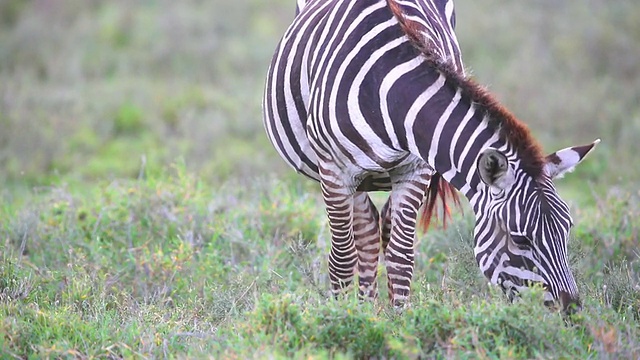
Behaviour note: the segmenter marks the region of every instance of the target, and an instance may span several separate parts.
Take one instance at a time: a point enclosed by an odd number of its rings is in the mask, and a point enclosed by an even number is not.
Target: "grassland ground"
[[[398,314],[389,307],[384,294],[377,303],[359,303],[353,293],[337,301],[330,296],[326,262],[329,232],[314,184],[271,178],[256,179],[239,186],[235,182],[217,187],[207,185],[178,165],[153,178],[120,180],[79,189],[64,186],[41,189],[14,205],[4,194],[0,250],[0,347],[4,355],[19,358],[61,357],[152,358],[211,357],[242,358],[287,357],[306,358],[342,357],[371,358],[463,357],[496,358],[637,358],[640,353],[640,257],[637,249],[640,214],[638,194],[614,195],[599,206],[581,210],[570,246],[571,264],[577,275],[585,306],[584,311],[567,321],[542,305],[541,292],[535,289],[511,304],[479,274],[472,252],[472,220],[469,215],[458,215],[446,230],[434,230],[419,236],[412,308]]]

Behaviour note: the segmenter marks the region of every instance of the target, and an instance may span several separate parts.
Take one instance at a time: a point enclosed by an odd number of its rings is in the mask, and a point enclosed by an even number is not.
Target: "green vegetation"
[[[459,37],[468,69],[529,125],[548,150],[603,138],[603,142],[576,172],[559,181],[562,195],[570,202],[576,225],[570,244],[571,260],[583,298],[585,310],[569,319],[542,306],[540,289],[533,289],[512,305],[480,275],[473,257],[471,213],[457,214],[448,229],[419,234],[412,308],[398,314],[388,305],[384,290],[376,303],[359,303],[353,293],[338,301],[330,298],[326,262],[329,234],[317,186],[289,171],[272,148],[262,130],[260,107],[265,71],[277,41],[293,16],[293,0],[252,1],[111,2],[6,0],[0,6],[0,358],[640,358],[640,170],[635,161],[640,126],[639,81],[640,8],[632,0],[612,3],[558,4],[457,0]],[[379,289],[387,289],[382,275]]]
[[[228,185],[212,188],[177,166],[153,179],[123,180],[99,184],[86,191],[57,188],[34,197],[19,207],[5,209],[1,238],[0,325],[5,336],[0,341],[5,355],[47,357],[65,356],[144,357],[224,355],[233,358],[261,357],[267,354],[289,357],[345,355],[359,357],[471,356],[505,358],[611,356],[637,358],[640,335],[640,299],[637,248],[625,245],[639,240],[623,225],[640,223],[638,208],[618,217],[623,222],[611,228],[611,209],[597,209],[580,220],[570,247],[586,308],[566,325],[561,315],[542,306],[541,291],[532,290],[520,301],[510,305],[499,290],[487,286],[473,259],[471,240],[472,221],[460,217],[446,230],[419,236],[416,278],[412,308],[399,315],[387,304],[385,293],[375,304],[360,304],[353,295],[340,300],[331,300],[325,262],[329,236],[318,196],[292,182],[263,178],[241,187]],[[628,200],[637,206],[640,199]]]

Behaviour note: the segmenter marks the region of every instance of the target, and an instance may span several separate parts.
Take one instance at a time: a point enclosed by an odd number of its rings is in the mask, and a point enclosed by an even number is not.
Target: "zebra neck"
[[[476,104],[459,89],[448,85],[444,76],[440,75],[439,79],[417,98],[413,105],[421,104],[413,122],[407,121],[404,128],[407,130],[409,150],[423,159],[470,200],[477,192],[481,183],[476,164],[479,154],[487,148],[491,147],[507,151],[508,145],[500,140],[499,129],[489,126],[487,112]]]

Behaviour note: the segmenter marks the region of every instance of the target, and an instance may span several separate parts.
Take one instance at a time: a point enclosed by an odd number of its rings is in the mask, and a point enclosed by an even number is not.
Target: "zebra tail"
[[[440,199],[442,210],[442,227],[446,229],[447,223],[447,218],[451,219],[451,209],[449,205],[449,201],[453,202],[457,208],[461,209],[461,205],[459,197],[455,187],[442,178],[441,174],[437,173],[432,176],[429,188],[427,192],[426,198],[421,210],[420,227],[424,233],[427,231],[432,221],[433,216],[437,220],[439,216],[436,208],[438,199]]]

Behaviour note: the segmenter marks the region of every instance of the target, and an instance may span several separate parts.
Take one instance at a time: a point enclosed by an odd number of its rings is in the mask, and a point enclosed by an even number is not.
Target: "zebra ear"
[[[478,171],[481,179],[484,183],[491,187],[503,190],[512,185],[515,179],[507,158],[502,152],[494,149],[488,149],[481,154],[478,159],[477,164]]]
[[[600,141],[600,139],[596,139],[593,143],[586,145],[566,148],[558,151],[547,156],[544,168],[545,173],[551,178],[561,178],[565,174],[574,170],[575,166],[582,161],[587,154],[593,150]]]

